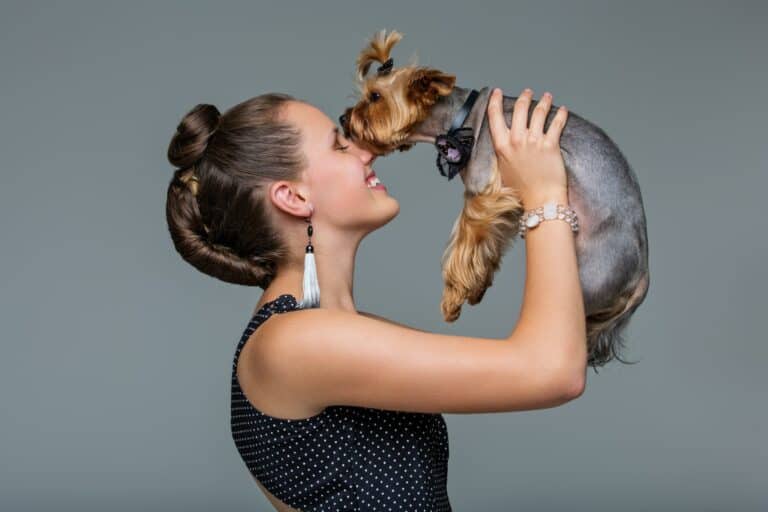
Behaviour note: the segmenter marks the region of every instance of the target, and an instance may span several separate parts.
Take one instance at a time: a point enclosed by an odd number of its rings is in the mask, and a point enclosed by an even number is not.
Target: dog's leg
[[[502,186],[495,168],[491,175],[491,181],[482,194],[475,194],[468,191],[464,192],[464,206],[460,215],[454,223],[448,243],[442,258],[442,273],[444,284],[441,310],[445,320],[451,322],[459,317],[462,304],[465,300],[471,305],[479,303],[488,287],[492,285],[494,274],[499,268],[502,256],[518,232],[519,220],[524,207],[513,189]]]

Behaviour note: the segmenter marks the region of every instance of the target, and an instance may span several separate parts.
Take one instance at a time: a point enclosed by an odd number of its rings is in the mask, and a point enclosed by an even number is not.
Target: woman
[[[178,168],[168,189],[167,219],[173,242],[183,258],[202,272],[228,282],[262,287],[264,291],[235,351],[232,372],[231,430],[238,452],[262,490],[278,511],[373,510],[450,511],[447,489],[448,438],[442,413],[485,413],[555,407],[579,396],[583,391],[586,369],[585,323],[573,235],[567,222],[544,222],[526,234],[526,280],[520,318],[506,339],[446,335],[418,330],[356,309],[352,288],[356,251],[363,237],[390,221],[399,213],[399,203],[382,188],[371,188],[366,179],[372,172],[373,155],[344,138],[330,118],[310,104],[276,92],[245,101],[221,115],[213,105],[198,105],[183,118],[168,150],[169,161]],[[551,200],[567,206],[567,182],[558,142],[567,114],[561,107],[545,134],[542,127],[553,98],[545,93],[526,126],[532,92],[526,88],[515,105],[511,129],[502,116],[499,90],[491,98],[487,112],[504,185],[516,188],[530,210]]]

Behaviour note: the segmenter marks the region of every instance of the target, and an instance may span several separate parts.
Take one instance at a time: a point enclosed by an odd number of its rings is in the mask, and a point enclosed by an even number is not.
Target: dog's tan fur
[[[383,30],[374,36],[357,58],[357,89],[362,101],[347,110],[349,122],[348,131],[357,134],[360,145],[379,155],[390,153],[396,149],[407,150],[414,145],[404,143],[409,134],[405,130],[428,118],[431,108],[440,96],[449,95],[454,86],[456,77],[435,69],[420,67],[413,63],[403,67],[394,68],[391,73],[373,78],[366,78],[366,74],[373,62],[385,63],[389,57],[392,48],[403,36],[395,30],[388,35]],[[372,92],[382,96],[378,101],[370,101]]]
[[[494,275],[500,266],[501,258],[518,231],[518,223],[524,207],[513,189],[503,186],[500,176],[494,166],[492,180],[483,192],[476,194],[465,190],[463,208],[453,227],[450,238],[442,257],[442,273],[444,288],[441,303],[441,311],[446,321],[454,321],[459,317],[461,306],[465,301],[472,305],[479,303],[488,287],[492,285]]]

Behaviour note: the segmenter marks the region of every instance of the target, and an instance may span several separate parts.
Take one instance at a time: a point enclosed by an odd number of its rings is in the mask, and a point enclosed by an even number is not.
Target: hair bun
[[[206,149],[210,137],[218,127],[221,114],[215,106],[210,104],[199,104],[186,114],[177,127],[168,149],[168,159],[173,166],[180,168],[190,167],[202,157]]]

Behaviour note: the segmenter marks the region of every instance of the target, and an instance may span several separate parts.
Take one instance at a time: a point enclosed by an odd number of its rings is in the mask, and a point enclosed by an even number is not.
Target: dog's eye
[[[371,102],[375,102],[379,100],[381,96],[378,92],[373,91],[373,92],[370,93],[369,98]]]

